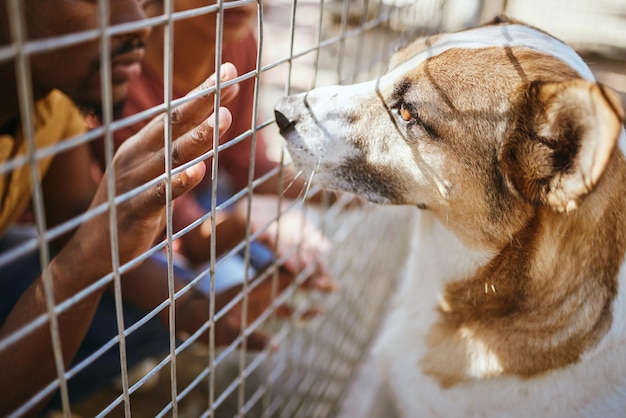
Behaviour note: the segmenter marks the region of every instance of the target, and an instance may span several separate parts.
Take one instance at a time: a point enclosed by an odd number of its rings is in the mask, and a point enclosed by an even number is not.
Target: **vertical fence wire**
[[[222,47],[223,43],[223,22],[224,4],[223,0],[217,0],[218,7],[216,17],[216,33],[215,66],[216,90],[214,99],[215,119],[213,142],[213,149],[215,150],[212,161],[211,172],[211,238],[210,271],[211,277],[210,308],[209,321],[211,325],[210,331],[209,354],[209,417],[214,418],[216,417],[214,408],[216,387],[216,354],[215,331],[216,322],[215,317],[215,304],[216,300],[215,295],[216,283],[215,267],[216,261],[216,229],[218,178],[218,150],[220,141],[219,130],[219,115],[221,84]]]
[[[23,3],[18,0],[11,0],[9,4],[9,11],[11,15],[11,33],[17,52],[16,61],[17,85],[23,133],[27,146],[27,157],[29,165],[33,209],[35,216],[38,249],[40,253],[40,259],[46,308],[52,341],[54,360],[60,389],[62,405],[68,416],[70,407],[68,391],[58,318],[55,312],[55,303],[52,279],[48,266],[50,259],[48,242],[44,239],[46,228],[43,194],[40,181],[41,175],[36,154],[37,146],[34,137],[34,108],[29,60],[30,56],[26,54],[25,47],[27,40],[27,30],[25,23]],[[41,391],[21,408],[25,411],[37,403],[45,391]],[[20,415],[19,410],[15,415]]]
[[[322,29],[324,13],[325,0],[320,0],[319,10],[315,33],[314,41],[315,45],[314,55],[313,70],[311,84],[310,88],[314,88],[318,75],[320,64],[320,46],[323,32]]]
[[[129,389],[125,326],[123,314],[121,278],[119,270],[120,266],[120,258],[117,228],[117,212],[115,202],[116,193],[115,172],[112,162],[114,152],[111,125],[113,120],[112,109],[111,56],[111,43],[107,30],[111,24],[108,1],[99,0],[98,5],[100,27],[100,78],[102,97],[102,123],[104,131],[105,156],[109,169],[106,176],[107,188],[107,198],[109,206],[109,231],[111,243],[111,255],[113,275],[115,308],[118,333],[117,337],[119,346],[122,393],[125,417],[131,417]]]
[[[263,38],[263,0],[257,0],[257,45],[253,97],[250,142],[250,156],[248,174],[248,183],[247,204],[245,234],[246,240],[244,256],[244,267],[243,300],[241,329],[243,334],[242,344],[239,355],[239,385],[237,406],[238,404],[238,414],[243,414],[246,401],[245,385],[246,375],[245,377],[247,355],[246,340],[246,329],[248,325],[247,317],[248,315],[248,286],[251,279],[249,276],[250,254],[251,245],[250,238],[252,232],[250,220],[252,215],[252,205],[254,190],[252,186],[254,181],[256,148],[257,144],[257,117],[259,106],[259,97],[262,60]]]
[[[296,31],[296,15],[298,4],[298,0],[293,0],[290,14],[289,33],[289,53],[287,63],[287,76],[285,84],[285,95],[291,94],[291,83],[294,64],[295,35]],[[294,365],[289,356],[284,360],[284,373],[287,377],[282,379],[282,386],[278,391],[279,395],[277,401],[280,406],[281,416],[286,413],[285,406],[288,402],[285,402],[284,399],[291,399],[294,394],[291,389],[290,380],[294,370],[293,367]],[[287,339],[283,342],[289,347],[293,347],[292,340],[293,334],[288,332]],[[285,159],[284,149],[281,152],[281,168]]]
[[[258,48],[257,65],[258,77],[255,83],[255,99],[253,117],[253,123],[256,127],[256,117],[259,109],[260,79],[262,75],[262,49],[264,45],[263,16],[263,0],[258,0],[258,14],[257,24]],[[263,382],[260,388],[262,390],[261,409],[263,418],[268,418],[273,415],[272,410],[274,404],[272,401],[273,397],[278,396],[274,390],[275,375],[271,373],[267,373]],[[277,313],[278,306],[276,302],[278,299],[278,267],[273,267],[270,277],[264,280],[271,280],[270,298],[272,302],[271,313],[267,322],[270,328],[275,329],[278,322]],[[283,173],[284,151],[281,150],[279,161],[280,161],[279,169],[277,174],[279,179],[278,200],[280,209],[284,190],[282,184]],[[267,367],[271,370],[277,369],[277,357],[274,352],[270,352],[265,361]],[[250,210],[247,217],[251,216]],[[295,5],[292,12],[295,12]],[[274,256],[274,262],[277,256]],[[251,207],[249,204],[249,211]]]
[[[172,122],[173,80],[173,60],[174,50],[173,45],[174,31],[173,22],[171,18],[173,10],[173,0],[165,0],[164,5],[164,13],[167,19],[164,30],[164,75],[163,88],[166,107],[164,129],[164,140],[166,187],[166,220],[167,264],[167,277],[169,305],[169,343],[171,410],[172,416],[178,417],[177,363],[176,348],[176,307],[174,279],[173,248],[173,237],[172,213],[173,209],[172,188]]]

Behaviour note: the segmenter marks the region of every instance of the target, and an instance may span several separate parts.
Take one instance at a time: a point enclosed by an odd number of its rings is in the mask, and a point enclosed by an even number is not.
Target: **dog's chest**
[[[403,281],[390,306],[390,311],[374,349],[374,357],[385,384],[391,389],[398,412],[404,417],[502,417],[551,416],[555,417],[620,416],[626,407],[626,342],[623,318],[617,318],[610,333],[602,344],[582,362],[569,367],[526,379],[510,376],[470,380],[445,389],[431,376],[423,373],[423,360],[430,349],[425,343],[429,331],[438,320],[441,307],[441,294],[445,283],[453,278],[469,274],[491,256],[487,253],[469,251],[441,224],[426,214],[419,218]],[[616,308],[625,305],[624,296],[626,289],[626,267],[621,267],[619,296],[615,302]],[[451,364],[459,359],[449,357]],[[614,313],[624,313],[619,308]]]

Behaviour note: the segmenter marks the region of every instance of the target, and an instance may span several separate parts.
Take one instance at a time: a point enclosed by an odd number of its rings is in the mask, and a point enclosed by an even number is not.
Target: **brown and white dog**
[[[419,39],[393,56],[388,73],[371,82],[354,85],[325,87],[282,99],[275,108],[276,120],[295,165],[315,173],[316,181],[328,188],[351,192],[377,203],[415,205],[419,210],[407,274],[392,304],[390,316],[374,351],[399,413],[406,417],[515,416],[603,417],[626,416],[626,136],[623,125],[624,111],[617,94],[597,83],[582,59],[569,46],[539,30],[502,17],[487,25],[464,31]]]

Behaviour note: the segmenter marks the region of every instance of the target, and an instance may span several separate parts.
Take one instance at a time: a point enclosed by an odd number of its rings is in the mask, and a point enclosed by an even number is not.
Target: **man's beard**
[[[104,116],[102,103],[90,103],[78,102],[77,105],[79,109],[84,116],[89,129],[92,129],[103,125]],[[125,105],[125,100],[123,100],[112,104],[112,120],[117,120],[122,118]]]

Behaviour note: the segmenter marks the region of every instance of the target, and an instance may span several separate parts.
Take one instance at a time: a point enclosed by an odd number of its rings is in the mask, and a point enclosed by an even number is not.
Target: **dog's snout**
[[[278,126],[281,131],[287,130],[295,124],[295,121],[289,118],[279,110],[275,109],[274,111],[276,122]]]

